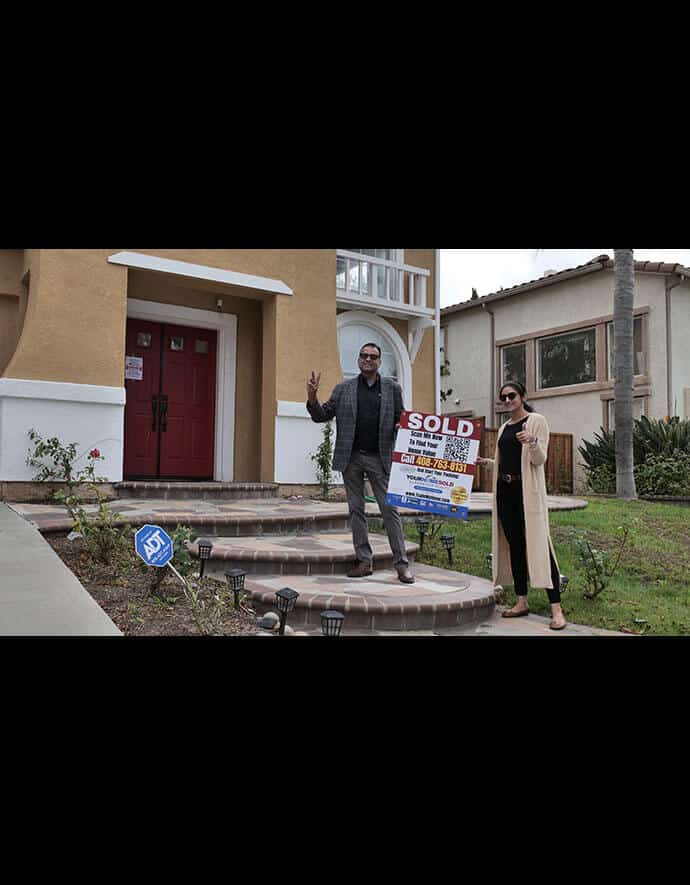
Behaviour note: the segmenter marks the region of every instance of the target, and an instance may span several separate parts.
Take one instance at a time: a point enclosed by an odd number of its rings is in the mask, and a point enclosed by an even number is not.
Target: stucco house
[[[527,388],[529,401],[548,419],[552,431],[573,434],[574,487],[582,488],[583,474],[577,449],[583,438],[591,440],[600,427],[612,429],[614,417],[613,332],[614,288],[613,259],[605,254],[577,267],[559,271],[549,271],[541,278],[441,309],[441,337],[450,372],[442,385],[454,392],[443,404],[444,412],[486,418],[486,427],[497,427],[504,419],[504,410],[496,398],[499,385],[509,379],[520,380]],[[690,416],[690,269],[679,264],[636,260],[634,308],[634,417],[662,418],[667,415]]]
[[[105,457],[98,470],[114,483],[126,479],[271,482],[289,486],[316,482],[310,455],[322,440],[322,428],[312,422],[306,410],[306,378],[311,370],[321,371],[324,396],[342,379],[357,372],[356,349],[366,340],[379,341],[383,349],[383,373],[394,376],[403,386],[406,406],[429,412],[439,411],[439,263],[437,250],[29,249],[0,251],[0,498],[11,496],[12,484],[32,479],[32,469],[26,465],[29,427],[65,442],[76,441],[81,454],[96,446]]]

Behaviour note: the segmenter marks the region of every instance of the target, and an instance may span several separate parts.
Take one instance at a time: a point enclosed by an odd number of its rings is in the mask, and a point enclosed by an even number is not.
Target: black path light
[[[455,543],[455,534],[445,534],[441,536],[441,540],[443,545],[447,550],[448,554],[449,565],[452,564],[452,549]]]
[[[340,636],[345,616],[340,612],[332,610],[320,612],[322,632],[323,636],[332,637],[336,637]]]
[[[231,569],[224,572],[229,588],[233,593],[234,597],[234,609],[240,609],[240,595],[244,589],[246,573],[241,569],[235,568],[237,569]]]
[[[213,544],[211,540],[204,538],[199,538],[197,541],[198,552],[200,563],[200,579],[203,579],[205,563],[210,557],[213,546]]]
[[[420,553],[423,549],[425,534],[427,533],[429,526],[429,520],[421,517],[415,520],[416,525],[419,533],[420,539]]]
[[[568,587],[569,581],[569,577],[564,575],[560,575],[560,578],[561,590],[565,591]]]
[[[488,570],[491,575],[493,572],[493,555],[494,554],[490,553],[486,555],[486,561]]]
[[[276,592],[275,597],[276,606],[280,614],[280,624],[279,635],[284,635],[284,632],[288,613],[294,609],[296,601],[300,594],[295,590],[286,587]]]

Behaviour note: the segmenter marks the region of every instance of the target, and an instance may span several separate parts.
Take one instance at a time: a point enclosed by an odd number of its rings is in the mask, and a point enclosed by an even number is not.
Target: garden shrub
[[[666,496],[690,496],[690,453],[677,450],[671,454],[648,455],[644,463],[635,467],[634,471],[636,488],[639,495]]]
[[[633,460],[637,492],[641,494],[688,494],[683,492],[660,492],[660,488],[684,488],[688,473],[687,460],[690,455],[690,419],[682,420],[677,416],[661,420],[650,419],[644,416],[633,421]],[[594,443],[583,439],[578,451],[582,457],[588,489],[596,493],[616,493],[615,431],[607,431],[600,427],[601,433],[594,433]],[[658,459],[652,462],[649,469],[638,470],[651,459]],[[654,493],[647,490],[654,487]]]
[[[612,471],[608,464],[601,464],[591,469],[585,468],[587,489],[597,494],[615,494],[616,490],[616,476],[615,469]]]

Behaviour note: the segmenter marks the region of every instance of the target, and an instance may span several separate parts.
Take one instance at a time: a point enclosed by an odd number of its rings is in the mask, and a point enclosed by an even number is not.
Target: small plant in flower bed
[[[178,524],[175,529],[170,535],[173,546],[173,557],[171,561],[174,568],[184,578],[189,578],[196,569],[196,562],[192,558],[187,547],[187,543],[191,543],[196,540],[197,534],[193,528],[184,525]],[[153,568],[153,578],[150,586],[149,593],[159,597],[164,578],[171,572],[167,568]]]
[[[192,617],[201,635],[225,635],[226,629],[224,621],[230,609],[230,599],[234,600],[226,582],[207,576],[202,579],[195,577],[198,562],[191,557],[187,545],[195,541],[197,536],[195,530],[188,526],[178,524],[170,536],[173,544],[173,556],[171,563],[177,574],[172,573],[189,604]],[[165,579],[171,575],[171,570],[164,568],[154,568],[153,580],[149,585],[146,596],[153,596],[164,602],[172,598],[164,594],[163,587]]]
[[[225,634],[223,621],[227,611],[231,608],[230,601],[232,597],[226,583],[209,577],[196,582],[192,577],[185,579],[184,593],[190,605],[194,620],[199,630],[202,635],[213,636],[220,636]]]
[[[633,517],[628,524],[617,527],[617,554],[612,566],[612,555],[607,551],[594,548],[587,537],[586,531],[572,529],[570,535],[572,549],[576,556],[577,567],[583,574],[583,578],[586,588],[582,596],[587,599],[593,599],[608,586],[620,562],[625,545],[632,527],[640,521]]]
[[[105,460],[97,448],[91,449],[86,456],[86,466],[78,471],[74,464],[81,456],[77,457],[77,444],[73,442],[65,445],[56,437],[45,439],[33,428],[27,432],[34,448],[27,457],[26,464],[40,468],[33,478],[37,482],[63,482],[66,488],[53,491],[53,499],[67,508],[73,523],[73,531],[81,535],[89,551],[104,563],[120,562],[130,546],[132,530],[129,525],[118,528],[116,523],[121,521],[121,515],[107,507],[98,487],[99,483],[107,482],[107,478],[95,475],[96,462]],[[99,506],[96,515],[89,515],[84,509],[82,499],[77,490],[79,486],[87,485],[94,493]],[[50,461],[46,465],[44,459]]]
[[[73,496],[75,487],[83,483],[94,484],[100,482],[107,482],[107,478],[95,475],[95,465],[97,461],[105,460],[97,448],[90,450],[86,457],[86,466],[79,470],[75,468],[75,462],[84,455],[77,456],[77,444],[73,442],[65,445],[56,437],[45,439],[32,427],[27,433],[33,445],[33,451],[30,450],[26,460],[28,466],[39,468],[34,477],[35,482],[59,482],[65,484],[67,491],[59,490],[52,494],[55,499],[61,501],[68,497]],[[48,464],[43,462],[48,459]]]
[[[167,566],[159,569],[146,565],[134,551],[133,532],[118,564],[104,563],[90,552],[81,536],[70,540],[63,535],[47,535],[46,540],[93,598],[126,636],[217,636],[252,635],[257,633],[254,613],[249,609],[235,610],[226,582],[207,576],[200,582],[198,576],[198,564],[179,546],[177,556],[172,561],[176,569],[186,573],[184,586]],[[173,533],[183,545],[185,536],[191,539],[193,532],[189,527],[179,526]],[[151,592],[155,581],[156,591]]]
[[[331,422],[327,422],[324,426],[323,431],[323,440],[315,452],[310,454],[310,459],[315,465],[316,478],[321,487],[321,496],[323,500],[328,500],[329,488],[334,476],[332,469],[333,449],[333,428]]]
[[[129,555],[129,551],[132,544],[133,530],[129,524],[118,527],[115,523],[121,519],[121,515],[111,510],[104,501],[100,500],[97,514],[91,516],[85,512],[76,496],[71,496],[67,505],[73,520],[73,531],[77,532],[82,536],[89,551],[102,562],[116,564]]]

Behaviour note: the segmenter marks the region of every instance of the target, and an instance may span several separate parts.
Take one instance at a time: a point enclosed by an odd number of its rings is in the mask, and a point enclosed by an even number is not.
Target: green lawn
[[[570,578],[569,588],[562,595],[562,605],[566,616],[571,622],[616,630],[627,630],[645,634],[690,635],[690,508],[672,505],[637,501],[626,503],[615,499],[587,498],[588,506],[585,510],[550,513],[551,533],[561,572]],[[627,515],[640,519],[630,532],[619,566],[608,587],[593,600],[583,598],[585,586],[582,573],[576,566],[577,558],[570,545],[568,532],[572,528],[585,530],[592,547],[608,550],[615,557],[618,527]],[[448,520],[440,533],[453,532],[456,537],[452,568],[479,576],[490,577],[485,556],[491,552],[491,519],[477,518],[466,522]],[[417,561],[448,568],[447,553],[437,538],[430,542],[427,535],[423,552]],[[538,589],[529,591],[530,609],[539,614],[550,615],[546,591]],[[405,524],[405,534],[409,539],[419,541],[414,524]],[[516,598],[512,588],[506,587],[505,603],[512,606]]]

